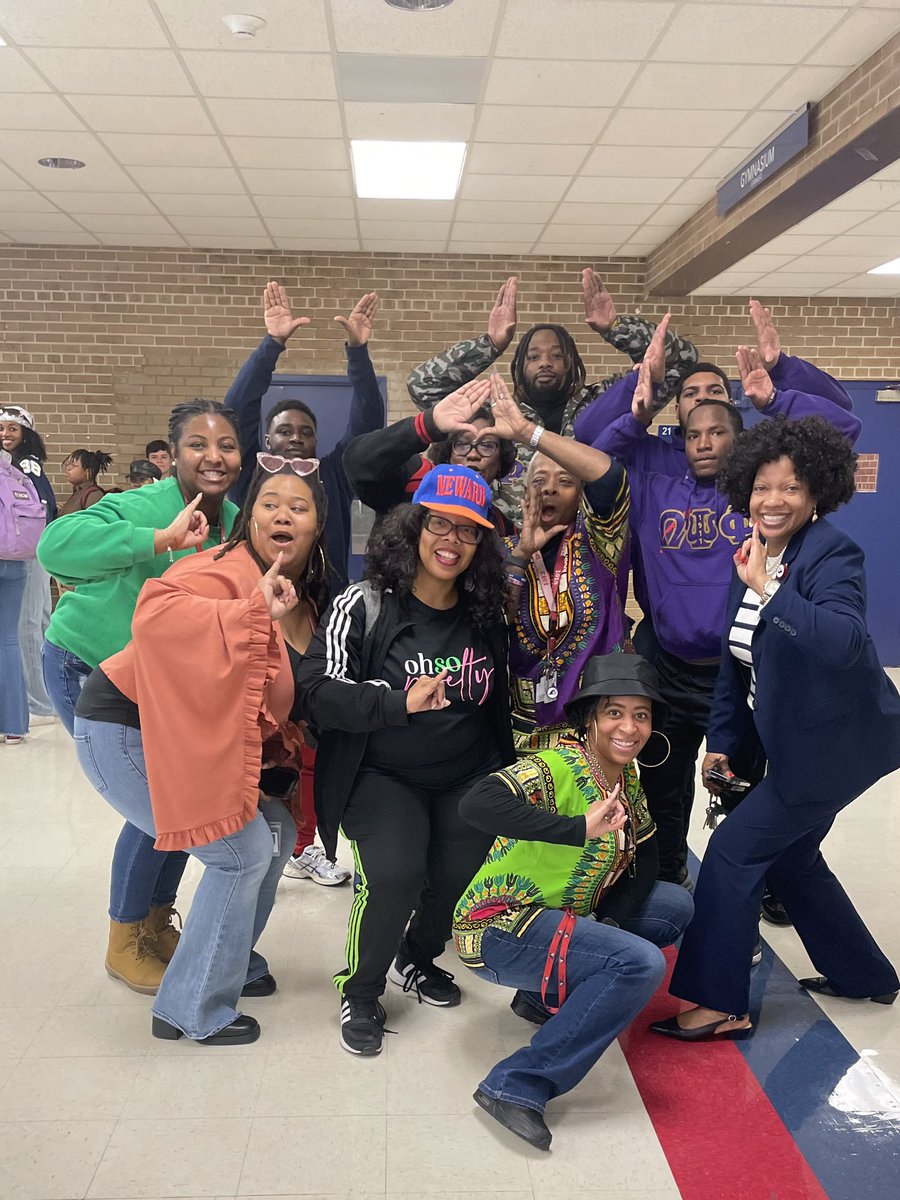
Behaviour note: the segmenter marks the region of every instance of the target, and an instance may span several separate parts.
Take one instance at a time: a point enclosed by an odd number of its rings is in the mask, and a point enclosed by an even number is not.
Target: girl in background
[[[73,451],[62,463],[68,481],[72,486],[73,492],[64,502],[59,511],[59,515],[65,515],[83,510],[101,500],[105,494],[104,490],[97,482],[97,476],[108,469],[113,460],[109,454],[101,451],[92,451],[82,448]]]

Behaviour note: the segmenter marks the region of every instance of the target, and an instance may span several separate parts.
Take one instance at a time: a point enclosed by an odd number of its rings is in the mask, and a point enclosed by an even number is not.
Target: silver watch
[[[762,593],[762,603],[765,603],[775,595],[781,586],[780,581],[773,579],[768,579],[764,585]]]

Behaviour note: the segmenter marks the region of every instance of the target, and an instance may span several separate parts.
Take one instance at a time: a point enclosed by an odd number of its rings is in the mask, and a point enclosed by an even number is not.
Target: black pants
[[[707,731],[719,665],[696,665],[688,663],[660,650],[655,662],[661,694],[671,710],[665,733],[671,744],[671,752],[667,760],[658,767],[640,767],[640,778],[647,798],[649,810],[656,823],[660,865],[660,880],[680,883],[687,869],[687,839],[695,789],[697,757]],[[755,785],[763,778],[765,764],[762,755],[751,753],[729,763],[734,773]],[[652,739],[645,752],[656,757],[658,739]]]
[[[459,800],[475,780],[437,790],[416,787],[376,772],[363,770],[358,776],[342,822],[342,830],[353,845],[356,873],[355,892],[349,920],[346,968],[334,977],[341,994],[370,1000],[384,993],[386,974],[399,947],[411,912],[416,909],[406,934],[404,950],[418,966],[429,964],[444,951],[457,901],[484,860],[494,839],[464,822],[458,812]]]

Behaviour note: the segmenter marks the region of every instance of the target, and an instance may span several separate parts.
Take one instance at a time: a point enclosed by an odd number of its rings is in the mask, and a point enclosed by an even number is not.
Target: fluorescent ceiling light
[[[432,142],[351,140],[351,150],[357,194],[360,198],[416,199],[452,199],[456,197],[467,147],[465,142]]]
[[[868,271],[867,274],[877,275],[882,274],[891,275],[900,274],[900,258],[897,258]]]

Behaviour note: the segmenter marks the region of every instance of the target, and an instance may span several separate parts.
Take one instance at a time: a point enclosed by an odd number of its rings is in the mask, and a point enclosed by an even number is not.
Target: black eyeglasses
[[[500,443],[496,438],[486,437],[474,442],[464,438],[456,439],[451,441],[451,447],[453,451],[462,455],[468,455],[474,448],[482,457],[489,457],[498,452]]]
[[[429,512],[424,519],[424,527],[430,532],[438,536],[444,536],[455,530],[460,542],[471,545],[476,545],[481,541],[483,530],[477,526],[465,524],[457,524],[442,516]]]

